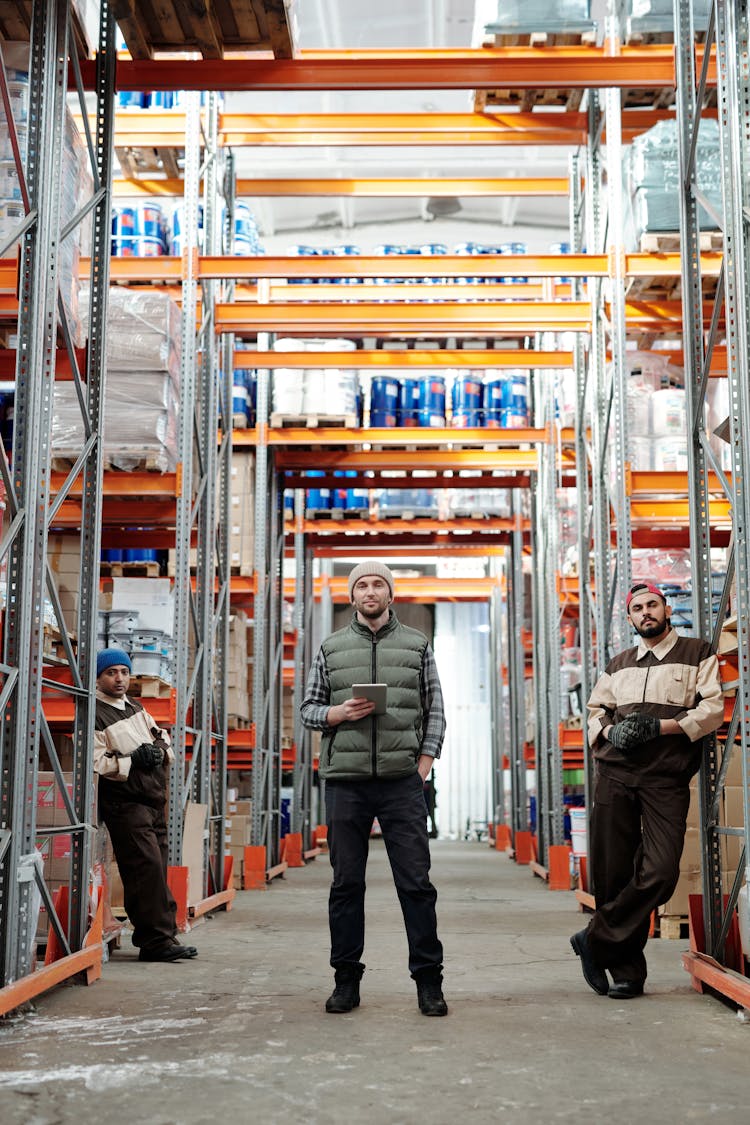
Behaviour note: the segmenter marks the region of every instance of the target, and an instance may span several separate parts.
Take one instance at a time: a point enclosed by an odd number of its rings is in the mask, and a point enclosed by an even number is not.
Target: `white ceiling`
[[[462,199],[458,215],[432,222],[425,218],[424,199],[394,199],[250,199],[260,224],[265,248],[280,253],[298,241],[322,246],[353,241],[366,252],[382,241],[442,242],[523,240],[538,231],[537,243],[531,249],[546,249],[550,241],[564,240],[567,226],[567,202],[563,199]],[[568,174],[568,149],[472,148],[388,148],[280,148],[236,151],[239,177],[378,177],[563,176]],[[484,24],[496,15],[498,0],[374,0],[297,0],[298,44],[301,49],[458,48],[478,44]],[[250,94],[227,94],[226,111],[293,113],[397,112],[401,113],[468,112],[473,108],[472,92],[423,91]]]

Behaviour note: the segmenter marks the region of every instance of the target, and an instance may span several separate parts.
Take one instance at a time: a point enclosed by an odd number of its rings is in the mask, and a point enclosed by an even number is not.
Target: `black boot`
[[[442,992],[442,972],[438,969],[419,970],[414,976],[417,988],[419,1008],[423,1015],[440,1017],[448,1014],[448,1008]]]
[[[347,1013],[360,1005],[360,981],[365,967],[358,964],[348,964],[335,968],[335,986],[333,992],[326,1002],[325,1008],[327,1013]]]

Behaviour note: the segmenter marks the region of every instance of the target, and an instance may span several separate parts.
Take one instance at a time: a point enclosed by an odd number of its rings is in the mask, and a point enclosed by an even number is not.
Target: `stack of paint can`
[[[419,423],[419,378],[412,376],[402,376],[400,382],[399,397],[397,415],[397,425],[404,427],[417,427]]]
[[[484,392],[484,405],[485,426],[492,428],[506,428],[515,429],[528,427],[529,421],[528,375],[524,369],[512,369],[485,381]]]
[[[400,423],[399,414],[399,405],[401,390],[401,384],[395,377],[377,375],[372,378],[370,392],[370,410],[369,425],[373,428],[394,427]]]
[[[234,213],[234,228],[233,253],[237,256],[254,256],[262,253],[262,249],[256,220],[248,206],[237,202]]]
[[[451,399],[452,409],[451,426],[457,428],[477,427],[483,425],[484,421],[483,408],[483,384],[480,378],[469,372],[461,374],[455,374],[451,390]]]
[[[185,228],[185,218],[184,205],[180,203],[172,207],[167,232],[167,239],[170,254],[175,257],[181,257],[183,250],[183,236]],[[199,252],[203,246],[203,207],[199,204],[198,213],[198,223],[197,238]]]
[[[116,257],[148,257],[163,256],[168,252],[167,229],[161,205],[153,201],[149,201],[133,206],[122,206],[114,209],[112,217],[112,255]]]
[[[250,401],[254,390],[257,386],[257,378],[255,369],[235,368],[233,372],[232,387],[232,425],[234,429],[244,429],[254,424],[254,402]]]
[[[332,501],[331,489],[328,487],[320,487],[316,488],[311,488],[306,490],[306,515],[312,516],[319,512],[330,510]],[[308,470],[307,477],[323,477],[327,474],[322,470]]]
[[[438,428],[445,427],[446,421],[446,384],[444,376],[440,375],[430,374],[421,377],[418,381],[418,401],[417,418],[419,427]]]

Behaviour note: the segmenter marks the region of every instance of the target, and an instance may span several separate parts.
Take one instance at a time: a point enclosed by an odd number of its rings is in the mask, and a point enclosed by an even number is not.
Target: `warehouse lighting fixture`
[[[462,210],[462,205],[458,198],[451,196],[432,196],[427,199],[424,209],[426,217],[431,219],[438,218],[442,218],[457,214]]]

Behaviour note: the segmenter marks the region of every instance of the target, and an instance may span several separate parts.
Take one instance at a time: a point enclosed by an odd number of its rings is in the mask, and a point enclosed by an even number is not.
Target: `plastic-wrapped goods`
[[[162,472],[174,471],[177,459],[179,398],[173,379],[162,373],[109,370],[106,377],[104,408],[104,456],[112,467],[128,471],[144,467]],[[73,382],[57,381],[55,385],[51,441],[53,457],[75,457],[84,443],[84,432],[80,409]]]
[[[686,437],[669,437],[662,435],[658,435],[653,438],[653,466],[656,471],[688,472],[688,450]]]
[[[499,0],[496,20],[485,26],[488,33],[501,33],[510,31],[539,30],[552,32],[566,30],[583,30],[582,25],[590,25],[590,0]]]
[[[178,386],[180,379],[182,316],[180,308],[168,295],[154,291],[132,289],[116,286],[109,290],[107,322],[107,360],[108,370],[140,372],[167,372]],[[84,328],[89,305],[86,299],[84,313]]]
[[[628,0],[626,15],[626,38],[631,39],[647,33],[661,32],[674,33],[674,19],[673,0]],[[707,29],[712,0],[692,0],[694,31],[703,31]]]
[[[653,393],[651,400],[652,406],[652,433],[659,435],[685,437],[687,433],[686,396],[683,388],[667,388]]]
[[[664,120],[634,140],[630,148],[627,170],[634,225],[638,236],[645,231],[679,231],[680,182],[677,125],[674,120]],[[709,118],[701,120],[696,151],[696,176],[698,187],[720,214],[722,207],[722,181],[718,122]],[[699,208],[699,222],[702,229],[715,229],[716,223],[704,208]]]
[[[304,369],[279,367],[275,369],[273,379],[272,409],[274,413],[292,415],[347,415],[359,419],[360,391],[358,369],[339,368],[321,369],[314,368]],[[303,339],[281,338],[274,343],[274,351],[319,351],[340,352],[356,350],[356,342],[345,339]]]
[[[144,467],[163,472],[173,471],[177,457],[182,314],[175,302],[165,294],[113,287],[109,294],[107,326],[107,370],[104,401],[104,456],[113,467],[129,471]],[[56,385],[52,431],[52,454],[59,457],[76,456],[83,443],[83,425],[73,382],[57,381]],[[84,309],[88,312],[88,301],[83,301]]]

